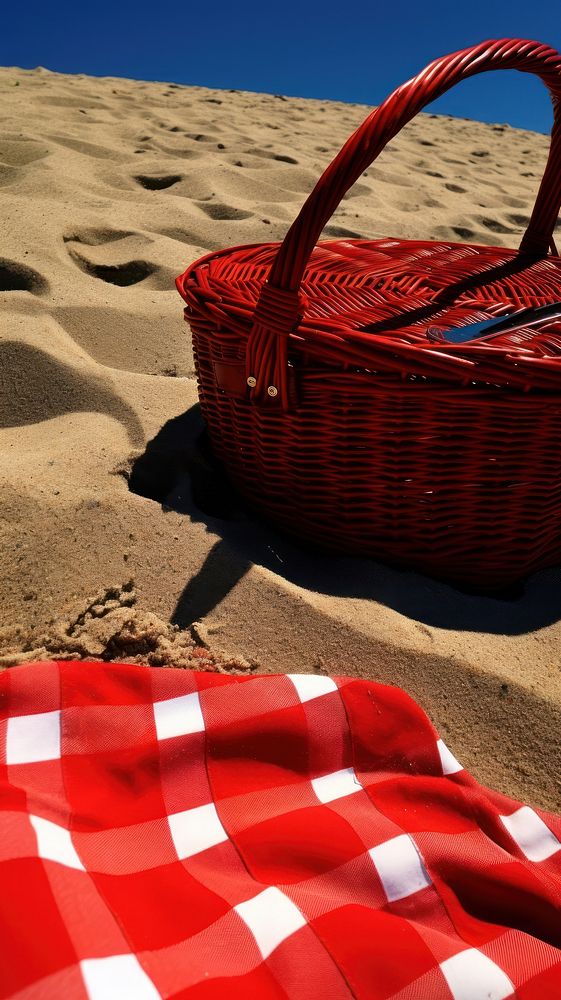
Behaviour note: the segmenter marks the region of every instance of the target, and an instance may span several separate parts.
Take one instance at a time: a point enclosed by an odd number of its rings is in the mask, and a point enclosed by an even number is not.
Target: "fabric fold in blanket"
[[[561,996],[561,822],[557,816],[520,804],[475,782],[443,742],[424,713],[402,690],[348,677],[297,674],[238,676],[110,663],[47,662],[7,669],[0,676],[0,997],[21,1000],[217,1000],[223,998],[417,1000],[545,1000]]]

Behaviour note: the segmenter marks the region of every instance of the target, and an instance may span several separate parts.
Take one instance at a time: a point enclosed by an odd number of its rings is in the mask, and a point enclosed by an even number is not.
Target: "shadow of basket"
[[[254,563],[261,565],[301,587],[321,593],[353,599],[371,599],[426,625],[461,631],[511,635],[520,635],[548,626],[561,618],[561,569],[548,569],[534,575],[513,590],[487,595],[465,591],[426,576],[359,557],[341,557],[329,555],[286,537],[248,508],[213,455],[198,403],[182,414],[166,422],[133,463],[129,478],[129,490],[159,503],[164,511],[173,510],[203,524],[221,539],[213,545],[200,571],[187,581],[171,620],[183,629],[210,613],[228,594]]]

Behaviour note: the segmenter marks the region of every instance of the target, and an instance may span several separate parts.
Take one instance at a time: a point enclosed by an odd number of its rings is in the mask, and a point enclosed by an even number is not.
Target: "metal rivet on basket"
[[[278,393],[278,389],[273,385],[272,385],[270,386],[269,386],[267,391],[269,396],[272,397],[276,397]]]
[[[255,387],[257,383],[257,379],[253,376],[249,376],[247,379],[247,385],[251,388]]]

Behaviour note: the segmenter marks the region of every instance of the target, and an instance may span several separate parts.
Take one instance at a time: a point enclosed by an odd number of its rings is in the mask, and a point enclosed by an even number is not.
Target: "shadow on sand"
[[[197,404],[183,414],[167,422],[133,464],[129,480],[129,490],[162,504],[163,510],[174,510],[208,526],[221,539],[210,549],[202,569],[185,585],[171,621],[183,628],[203,618],[219,604],[253,564],[260,564],[303,588],[331,595],[374,600],[426,625],[455,630],[517,635],[543,628],[561,618],[561,568],[546,570],[531,577],[511,595],[483,596],[465,592],[420,574],[398,569],[367,559],[338,557],[319,553],[295,543],[249,511],[213,457],[206,435],[200,409]]]

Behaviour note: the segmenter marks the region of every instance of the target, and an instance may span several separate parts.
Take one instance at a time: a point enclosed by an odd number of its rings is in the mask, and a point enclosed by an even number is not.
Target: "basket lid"
[[[504,247],[386,238],[375,240],[333,240],[318,242],[306,263],[300,288],[301,313],[289,336],[289,357],[293,364],[316,362],[321,365],[368,370],[387,377],[429,377],[456,383],[474,382],[522,388],[561,389],[561,321],[548,322],[536,330],[505,333],[479,344],[476,340],[458,345],[436,344],[427,337],[429,327],[456,328],[525,308],[546,305],[559,299],[561,291],[561,258],[550,256],[536,260]],[[268,278],[279,243],[243,245],[204,255],[178,279],[178,287],[187,304],[186,319],[194,323],[214,317],[214,335],[235,336],[239,347],[249,338],[259,298]]]

